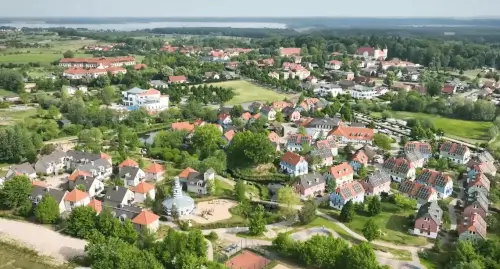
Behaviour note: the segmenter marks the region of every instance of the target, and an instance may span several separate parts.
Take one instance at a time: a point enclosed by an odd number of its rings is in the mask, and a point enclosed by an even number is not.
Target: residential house
[[[295,105],[291,102],[285,101],[277,101],[272,103],[272,107],[275,111],[280,112],[285,108],[293,108],[294,106]]]
[[[435,201],[438,199],[437,193],[433,187],[418,183],[419,182],[409,180],[405,180],[400,184],[399,191],[403,194],[412,199],[416,199],[419,207],[424,204],[428,202]]]
[[[148,85],[156,89],[167,89],[169,84],[162,80],[150,80]]]
[[[335,85],[329,84],[327,85],[319,85],[319,87],[313,89],[313,92],[318,95],[322,97],[327,97],[329,96],[336,97],[339,95],[345,94],[344,93],[344,91],[342,87],[338,85]]]
[[[228,125],[232,123],[231,115],[228,113],[220,113],[218,117],[218,121],[217,122],[222,125]]]
[[[483,192],[477,191],[468,196],[464,207],[463,214],[463,215],[468,216],[469,216],[475,213],[479,214],[483,219],[487,218],[488,211],[489,201],[487,197]]]
[[[162,111],[168,110],[169,106],[169,95],[162,95],[160,91],[152,88],[147,90],[136,87],[122,92],[123,97],[122,102],[128,111],[133,111],[141,108],[145,109],[148,113],[153,114],[158,113]]]
[[[31,191],[29,198],[33,204],[37,205],[42,199],[44,195],[48,195],[55,199],[56,203],[58,204],[59,212],[59,213],[63,213],[66,209],[64,199],[67,193],[68,192],[56,189],[51,189],[46,187],[34,185]]]
[[[342,185],[337,188],[335,192],[330,194],[330,206],[339,210],[341,210],[344,205],[349,201],[351,201],[354,203],[363,203],[364,199],[365,191],[362,184],[358,181],[354,181],[349,183]]]
[[[10,166],[8,171],[7,172],[5,177],[6,179],[10,179],[14,177],[15,176],[26,176],[30,179],[32,180],[38,177],[34,168],[30,163],[26,162],[26,163],[19,164]]]
[[[259,102],[253,102],[249,107],[250,112],[255,114],[260,112],[261,108],[262,108],[263,104]]]
[[[448,84],[443,85],[441,92],[444,94],[448,95],[452,95],[455,94],[458,88],[458,86],[454,84],[446,83]]]
[[[146,180],[150,180],[155,182],[159,182],[163,180],[164,178],[165,170],[164,166],[154,162],[149,166],[146,168],[144,172],[145,172]]]
[[[431,201],[433,202],[428,202],[422,205],[419,209],[415,218],[415,223],[413,232],[414,234],[431,238],[437,238],[440,228],[442,224],[443,214],[443,210],[441,209],[436,201]]]
[[[300,111],[297,108],[287,107],[282,110],[282,113],[284,117],[287,121],[294,122],[299,121],[301,117]]]
[[[188,192],[194,193],[200,195],[204,195],[209,194],[210,191],[208,182],[212,182],[215,178],[215,171],[212,169],[208,169],[205,173],[201,173],[189,167],[181,172],[178,176],[180,181],[185,187]]]
[[[113,202],[125,205],[129,205],[133,203],[135,199],[135,196],[133,192],[128,188],[121,186],[110,186],[106,189],[106,193],[104,197],[104,201],[107,202]]]
[[[437,192],[438,198],[443,199],[448,197],[452,194],[453,190],[453,181],[450,175],[440,172],[433,170],[425,169],[415,178],[418,183],[433,187]]]
[[[419,152],[415,151],[416,152],[411,152],[405,153],[405,157],[409,162],[410,160],[411,165],[416,168],[421,168],[424,166],[425,160],[424,156]]]
[[[321,110],[324,106],[324,103],[317,98],[305,98],[303,102],[299,104],[298,104],[297,108],[302,110],[303,111]]]
[[[83,175],[84,176],[80,175],[76,177],[76,178],[68,180],[68,190],[72,190],[79,187],[79,186],[83,187],[83,191],[84,191],[88,194],[90,198],[92,198],[97,195],[98,195],[104,191],[104,183],[98,179],[91,176]]]
[[[393,181],[402,182],[407,179],[411,180],[415,178],[416,170],[408,159],[400,157],[396,158],[397,157],[391,157],[385,161],[382,167],[382,170],[389,174]]]
[[[361,85],[356,85],[348,90],[352,98],[357,99],[373,99],[373,98],[378,96],[378,92],[372,87],[369,87]]]
[[[382,194],[383,193],[389,193],[390,191],[390,187],[391,179],[389,174],[383,171],[379,170],[378,170],[373,173],[369,175],[366,179],[362,180],[361,183],[363,186],[365,190],[365,195],[368,196],[378,196]]]
[[[318,133],[322,131],[325,135],[331,130],[341,125],[342,125],[342,121],[340,118],[336,117],[331,118],[327,116],[323,117],[325,118],[307,118],[302,122],[301,126],[305,127],[309,134],[310,133]],[[323,138],[325,138],[324,134]]]
[[[80,164],[77,168],[77,170],[84,171],[90,173],[90,176],[94,177],[102,181],[107,179],[111,176],[113,172],[113,168],[112,166],[107,159],[100,158],[83,164]]]
[[[56,150],[50,154],[41,156],[37,161],[34,166],[35,171],[42,174],[46,175],[57,174],[65,169],[65,162],[64,160],[66,156],[66,153],[62,151]]]
[[[378,60],[385,60],[388,56],[388,51],[387,46],[383,49],[372,47],[361,47],[356,50],[355,55],[359,57],[362,57],[366,59],[372,58]]]
[[[280,142],[280,138],[278,134],[277,134],[273,131],[268,134],[268,138],[270,142],[274,143],[278,143]]]
[[[305,159],[305,158],[295,153],[289,151],[284,154],[281,159],[280,163],[280,167],[283,172],[289,174],[293,176],[298,176],[308,174],[308,163]]]
[[[251,123],[259,118],[260,118],[261,114],[259,113],[252,115],[252,114],[248,112],[244,112],[246,113],[243,113],[241,117],[240,117],[244,123],[249,122],[247,123]]]
[[[459,240],[462,240],[476,242],[480,240],[484,240],[487,239],[487,225],[485,220],[477,213],[474,213],[470,215],[463,216],[460,223],[457,228],[459,235]]]
[[[468,195],[469,195],[475,192],[481,192],[487,197],[489,196],[490,186],[490,182],[486,175],[482,173],[477,173],[479,174],[475,174],[473,178],[468,179],[467,190],[466,190]]]
[[[447,141],[440,146],[440,158],[447,158],[457,164],[466,164],[470,161],[471,153],[468,147],[462,144]]]
[[[316,169],[320,167],[330,166],[333,165],[334,157],[338,155],[338,147],[334,141],[325,140],[321,140],[316,142],[312,149],[309,157],[310,157],[309,164],[310,162],[312,169]]]
[[[78,206],[85,206],[89,204],[90,202],[90,198],[88,194],[88,193],[82,191],[76,188],[71,191],[71,192],[67,193],[65,197],[64,196],[65,207],[67,211],[71,211],[73,209]]]
[[[413,141],[409,141],[411,142],[407,142],[404,146],[404,153],[406,154],[414,152],[419,152],[423,156],[425,161],[432,157],[432,147],[429,142]]]
[[[353,180],[354,172],[352,168],[347,162],[344,162],[340,164],[335,166],[330,167],[324,175],[327,181],[331,180],[335,180],[336,186],[340,186],[351,183]]]
[[[295,190],[299,193],[301,199],[306,199],[317,196],[317,195],[321,195],[325,192],[326,184],[325,178],[319,173],[310,173],[312,174],[301,175],[297,181],[294,185]]]
[[[125,167],[139,167],[139,164],[134,160],[131,159],[127,159],[125,160],[119,164],[119,168],[120,170]]]
[[[234,129],[232,129],[226,132],[222,135],[222,138],[225,142],[227,147],[228,146],[229,146],[236,133]]]
[[[311,135],[294,134],[289,136],[287,140],[286,147],[288,151],[302,151],[305,145],[306,146],[311,146],[313,140]]]
[[[97,160],[102,159],[104,163],[105,162],[106,162],[110,165],[112,165],[112,159],[109,155],[104,153],[96,154],[90,152],[86,152],[73,150],[70,150],[66,152],[65,165],[66,170],[71,171],[72,171],[82,165],[90,163]]]
[[[276,120],[276,111],[270,106],[263,106],[260,111],[260,114],[265,117],[268,121],[272,121]]]
[[[280,56],[299,56],[301,53],[301,48],[280,48],[279,51]]]
[[[348,143],[359,144],[371,144],[373,139],[374,131],[369,128],[344,126],[343,123],[329,132],[327,138],[335,140],[338,144],[343,145],[347,145]]]
[[[369,161],[368,157],[362,149],[358,150],[351,156],[351,160],[349,163],[349,164],[353,169],[353,170],[357,172],[362,166],[367,166]]]
[[[134,201],[138,203],[143,203],[149,195],[150,199],[154,200],[155,198],[155,186],[152,184],[142,181],[144,182],[141,182],[133,188],[132,187],[132,191],[134,194]]]
[[[482,173],[494,176],[496,175],[497,169],[495,165],[495,160],[492,155],[488,152],[484,151],[471,158],[471,160],[467,163],[468,171],[468,177],[472,177],[474,174],[478,173]]]
[[[120,179],[124,181],[124,186],[129,187],[134,187],[144,180],[145,180],[146,176],[145,172],[140,168],[135,166],[124,166],[119,168],[119,175]]]
[[[131,221],[134,225],[137,231],[141,231],[145,228],[154,233],[155,232],[157,231],[160,225],[159,222],[159,216],[148,210],[142,210],[138,215],[134,217]]]
[[[339,70],[340,69],[342,65],[342,61],[336,60],[332,60],[325,63],[325,69]]]
[[[168,77],[168,81],[170,84],[174,84],[187,83],[187,78],[184,76],[170,76]]]

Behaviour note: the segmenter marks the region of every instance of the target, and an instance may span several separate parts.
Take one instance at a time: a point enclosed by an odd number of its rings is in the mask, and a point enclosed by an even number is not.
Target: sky
[[[500,0],[361,0],[350,1],[342,0],[205,0],[86,0],[82,1],[66,0],[3,0],[0,17],[139,17],[297,17],[317,16],[340,17],[500,17]]]

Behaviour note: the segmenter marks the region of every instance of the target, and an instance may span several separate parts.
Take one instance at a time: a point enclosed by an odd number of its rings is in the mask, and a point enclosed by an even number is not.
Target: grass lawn
[[[36,109],[20,110],[14,111],[16,110],[4,109],[0,109],[0,125],[11,125],[17,123],[15,122],[23,121],[25,118],[32,117],[38,114]]]
[[[58,60],[64,57],[61,53],[46,53],[42,52],[40,53],[33,53],[11,54],[0,54],[0,63],[11,63],[24,64],[32,62],[34,63],[38,62],[41,64],[49,65],[50,63]],[[75,58],[82,57],[93,57],[89,54],[75,54]]]
[[[214,83],[209,84],[215,86],[233,88],[235,92],[236,96],[226,104],[229,105],[233,105],[256,101],[270,102],[275,101],[279,101],[292,96],[284,94],[277,93],[271,90],[258,86],[246,81],[240,80],[230,81]]]
[[[423,113],[419,113],[399,111],[391,111],[392,117],[399,119],[427,119],[431,121],[436,128],[442,128],[444,131],[446,136],[457,139],[466,140],[465,142],[471,142],[471,143],[488,141],[487,133],[493,122],[473,121],[469,121],[449,118]],[[374,117],[381,117],[381,113],[374,112],[370,114]]]

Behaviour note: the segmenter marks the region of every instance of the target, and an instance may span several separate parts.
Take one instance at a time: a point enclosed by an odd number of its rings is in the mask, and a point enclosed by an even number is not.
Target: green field
[[[477,142],[484,142],[489,140],[487,134],[489,129],[493,124],[492,122],[474,121],[470,121],[454,119],[424,113],[420,113],[397,111],[391,111],[392,118],[403,119],[427,119],[431,121],[436,128],[442,128],[446,136],[474,144]],[[381,113],[375,112],[370,114],[374,117],[381,117]]]
[[[32,117],[36,115],[37,115],[37,109],[20,110],[16,111],[7,109],[0,109],[0,125],[11,125],[21,121],[24,121],[25,118]]]
[[[34,63],[38,62],[41,64],[49,64],[62,58],[63,58],[62,53],[38,52],[40,53],[33,53],[11,54],[0,54],[0,63],[9,63],[24,64],[32,62]],[[75,58],[82,57],[93,57],[89,54],[75,54]]]
[[[236,96],[226,104],[229,105],[233,105],[251,102],[258,101],[267,102],[280,101],[286,98],[290,98],[293,96],[284,94],[277,93],[271,90],[258,86],[246,81],[240,80],[230,81],[214,83],[209,84],[215,86],[232,88],[235,90]]]

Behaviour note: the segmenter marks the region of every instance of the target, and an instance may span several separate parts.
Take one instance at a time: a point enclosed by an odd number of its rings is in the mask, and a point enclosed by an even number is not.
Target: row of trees
[[[473,101],[465,99],[461,97],[455,97],[448,99],[439,98],[437,99],[426,96],[422,96],[415,92],[409,91],[411,92],[400,91],[397,95],[392,96],[391,103],[392,110],[399,111],[422,112],[432,114],[436,114],[448,117],[457,118],[466,120],[489,121],[494,120],[497,114],[495,105],[489,101],[483,100]]]
[[[0,69],[0,88],[17,93],[20,93],[24,92],[24,81],[22,75],[18,72],[14,70],[8,69]]]

